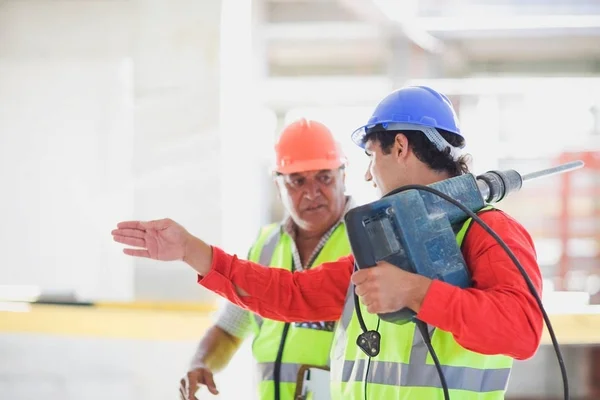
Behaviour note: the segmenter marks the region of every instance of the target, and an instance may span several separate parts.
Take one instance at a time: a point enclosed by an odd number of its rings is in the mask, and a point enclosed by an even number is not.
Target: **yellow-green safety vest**
[[[287,324],[254,315],[253,321],[255,336],[252,345],[253,354],[257,364],[259,380],[258,387],[260,400],[275,400],[275,371],[280,347],[283,347],[279,365],[279,384],[280,400],[293,400],[300,365],[329,366],[329,358],[333,335],[333,325],[335,321],[329,322],[331,329],[322,329],[325,322]],[[249,259],[262,265],[293,271],[292,238],[284,232],[278,224],[272,224],[263,228],[249,254]],[[351,249],[346,232],[345,224],[341,223],[334,231],[314,261],[311,266],[316,266],[326,262],[332,262],[351,253]]]
[[[399,325],[380,320],[376,314],[370,314],[361,303],[360,306],[367,329],[377,330],[381,334],[380,353],[375,357],[370,359],[356,344],[357,338],[362,332],[354,308],[354,286],[350,285],[341,319],[336,329],[331,355],[331,399],[336,400],[362,400],[366,398],[370,400],[381,399],[408,400],[443,400],[443,392],[437,370],[425,344],[414,323]],[[429,326],[432,345],[442,366],[451,399],[472,400],[488,400],[503,399],[513,362],[513,358],[498,355],[490,356],[473,352],[464,348],[455,341],[451,333]],[[463,225],[457,235],[457,242],[460,247],[471,222],[470,218]]]

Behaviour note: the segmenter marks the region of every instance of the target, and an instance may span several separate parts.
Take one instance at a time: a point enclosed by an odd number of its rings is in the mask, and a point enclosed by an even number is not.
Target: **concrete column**
[[[258,34],[258,26],[262,18],[262,1],[253,1],[223,0],[220,35],[221,39],[220,50],[220,160],[221,180],[220,185],[222,232],[219,244],[229,251],[245,258],[249,247],[255,239],[259,229],[268,219],[269,193],[270,187],[264,153],[269,154],[273,151],[274,135],[276,124],[275,115],[263,107],[260,95],[261,83],[266,73],[263,38]]]
[[[473,155],[473,161],[471,166],[474,173],[479,173],[498,168],[501,148],[500,133],[500,114],[498,98],[494,95],[483,95],[476,97],[465,97],[460,99],[460,108],[458,112],[461,125],[461,130],[465,136],[467,144],[465,151]]]
[[[441,54],[428,52],[412,42],[401,34],[395,34],[390,37],[390,55],[388,67],[389,74],[393,83],[393,88],[398,88],[402,86],[410,79],[427,79],[442,78],[444,71],[443,60]]]
[[[405,37],[399,34],[392,34],[389,39],[389,48],[388,73],[392,86],[390,90],[396,89],[404,85],[407,80],[410,79],[411,73],[412,56],[411,51],[412,43]]]
[[[221,236],[221,197],[218,174],[220,158],[219,135],[219,48],[221,0],[182,0],[165,2],[161,0],[134,0],[132,20],[135,87],[135,151],[134,155],[135,189],[135,217],[142,219],[172,218],[183,225],[194,234],[212,243],[218,242]],[[197,285],[194,271],[183,263],[164,263],[143,259],[135,259],[135,293],[138,300],[188,300],[199,301],[214,297]]]
[[[422,77],[428,79],[438,78],[442,78],[445,76],[443,56],[441,53],[431,53],[425,52],[421,50],[421,55],[423,59],[423,66],[422,71],[420,71]]]

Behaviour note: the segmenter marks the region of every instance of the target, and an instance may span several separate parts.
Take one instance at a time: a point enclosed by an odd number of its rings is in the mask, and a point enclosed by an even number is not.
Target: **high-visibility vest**
[[[253,355],[257,363],[259,380],[258,387],[260,400],[275,400],[275,381],[276,363],[279,354],[279,400],[293,400],[300,365],[328,366],[330,350],[333,338],[333,328],[335,321],[328,322],[329,328],[324,330],[325,322],[305,323],[286,323],[262,318],[253,314],[253,321],[255,336],[252,346]],[[283,231],[277,223],[264,227],[249,254],[249,260],[276,268],[283,268],[293,272],[292,238]],[[351,253],[351,249],[346,233],[345,224],[341,223],[334,231],[312,264],[316,266],[326,262],[334,261]],[[283,351],[279,353],[283,345]]]
[[[380,353],[375,357],[370,359],[357,345],[357,338],[362,332],[354,307],[354,286],[350,285],[341,319],[336,329],[331,355],[331,399],[336,400],[363,400],[367,390],[366,398],[371,400],[380,399],[411,400],[443,400],[443,390],[435,365],[421,336],[414,323],[399,325],[380,320],[376,314],[371,314],[360,304],[363,317],[368,330],[378,330],[381,336]],[[473,352],[464,348],[455,341],[451,333],[429,326],[432,345],[440,361],[448,387],[451,399],[472,400],[488,400],[503,399],[513,362],[513,358],[498,355],[490,356]],[[471,222],[470,218],[463,225],[457,236],[457,242],[460,247]]]

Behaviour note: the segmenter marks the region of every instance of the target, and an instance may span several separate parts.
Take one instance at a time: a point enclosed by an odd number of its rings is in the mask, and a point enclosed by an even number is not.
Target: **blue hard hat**
[[[420,130],[424,132],[440,129],[453,133],[462,137],[457,116],[449,99],[444,95],[426,86],[409,86],[394,91],[388,95],[378,104],[366,125],[362,126],[353,132],[351,137],[354,143],[364,149],[363,141],[369,128],[379,125],[388,130]]]

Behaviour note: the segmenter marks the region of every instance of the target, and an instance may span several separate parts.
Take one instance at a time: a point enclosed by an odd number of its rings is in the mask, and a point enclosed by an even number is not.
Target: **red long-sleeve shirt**
[[[520,272],[497,242],[477,224],[473,222],[464,240],[462,251],[472,277],[473,287],[464,290],[435,279],[430,285],[417,316],[420,320],[453,334],[456,341],[465,348],[483,354],[502,354],[518,359],[527,359],[534,355],[540,343],[543,326],[542,315]],[[204,277],[199,277],[199,283],[210,290],[245,308],[249,309],[266,318],[288,322],[324,320],[338,320],[341,315],[354,263],[353,255],[300,272],[293,273],[285,269],[269,268],[230,255],[213,246],[213,260],[210,272]],[[511,217],[500,211],[482,212],[481,217],[506,243],[523,266],[540,295],[542,282],[532,239],[525,229]],[[238,296],[235,285],[247,292],[249,296]]]

